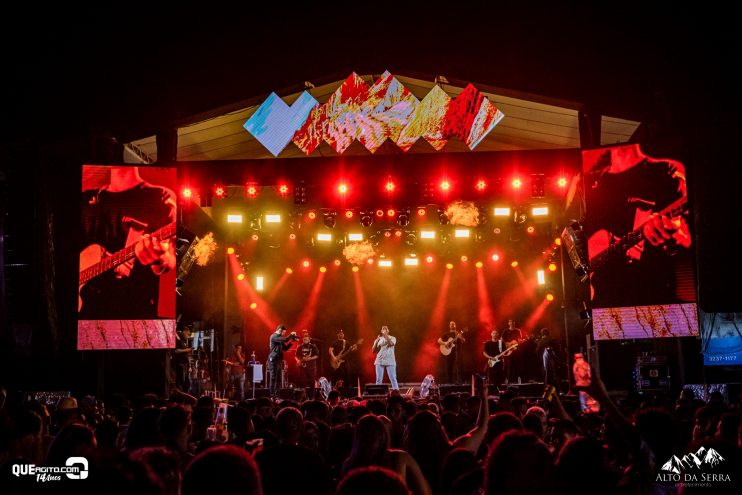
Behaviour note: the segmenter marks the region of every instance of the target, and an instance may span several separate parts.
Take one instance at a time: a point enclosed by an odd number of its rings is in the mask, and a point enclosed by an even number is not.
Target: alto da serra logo
[[[714,472],[707,472],[717,467],[726,460],[713,448],[708,449],[701,447],[695,452],[688,453],[681,458],[674,455],[660,467],[662,472],[658,473],[656,481],[696,482],[723,481],[731,481],[729,474]]]

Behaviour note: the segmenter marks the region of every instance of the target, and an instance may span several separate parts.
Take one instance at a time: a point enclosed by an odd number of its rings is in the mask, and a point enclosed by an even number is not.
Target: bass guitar
[[[331,355],[331,360],[330,364],[333,369],[337,370],[345,360],[344,358],[350,353],[356,350],[359,345],[363,344],[364,339],[359,339],[356,343],[346,349],[336,356],[332,357]]]
[[[134,258],[135,256],[135,248],[137,243],[136,242],[110,255],[103,247],[98,244],[92,244],[86,247],[80,254],[79,290],[78,293],[78,311],[82,306],[82,298],[79,293],[83,288],[85,284],[94,278]],[[176,222],[173,222],[152,233],[151,236],[156,237],[161,240],[168,239],[176,234]]]

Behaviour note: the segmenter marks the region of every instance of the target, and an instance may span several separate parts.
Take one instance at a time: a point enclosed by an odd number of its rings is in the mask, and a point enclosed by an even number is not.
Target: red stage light
[[[518,266],[519,262],[515,260],[511,262],[511,268],[512,266],[514,268]]]
[[[354,215],[354,214],[353,210],[346,210],[345,215],[346,218],[348,219],[352,219]]]
[[[557,182],[557,185],[561,188],[563,188],[567,186],[568,182],[568,180],[564,177],[560,177]]]
[[[228,249],[227,247],[227,254],[231,255],[234,254],[235,250],[233,247],[229,247]]]
[[[432,263],[434,259],[433,258],[432,256],[427,256],[426,258],[426,262],[431,263]]]
[[[520,178],[517,178],[513,179],[511,184],[514,189],[518,189],[522,186],[522,182]]]
[[[317,214],[315,211],[312,211],[308,212],[308,219],[311,220],[315,220],[317,216]]]
[[[391,232],[389,231],[385,231],[384,234],[386,238],[387,236],[387,238],[391,237]]]
[[[493,230],[493,233],[497,235],[501,234],[502,231],[501,230],[499,227],[495,227]]]
[[[278,187],[279,194],[283,196],[287,195],[289,191],[289,186],[286,184],[280,184]]]
[[[451,185],[449,181],[448,180],[444,180],[440,182],[439,186],[442,192],[447,192],[451,189]]]
[[[245,279],[245,277],[244,273],[241,273],[237,275],[237,280],[241,281]]]
[[[387,212],[387,216],[392,217],[394,217],[396,213],[397,212],[393,209],[388,209]]]
[[[561,238],[555,238],[554,243],[556,246],[560,246],[562,243],[562,242]]]
[[[478,179],[475,185],[475,189],[480,192],[483,192],[487,187],[487,182],[483,179]]]
[[[302,263],[302,265],[304,268],[308,268],[310,266],[310,262],[308,260],[304,260]]]
[[[256,241],[260,239],[259,238],[258,234],[254,234],[251,236],[252,240]]]
[[[426,209],[424,208],[419,208],[417,212],[419,216],[424,216],[426,213]]]
[[[346,195],[349,191],[349,187],[347,183],[343,182],[341,182],[338,186],[337,190],[340,195]]]
[[[250,309],[254,310],[255,309],[257,308],[257,303],[254,302],[250,304]]]
[[[387,193],[392,193],[395,191],[396,187],[395,183],[393,181],[389,180],[388,180],[385,185],[385,189]]]
[[[535,228],[532,226],[530,226],[526,229],[529,234],[533,234],[535,232]]]
[[[454,265],[451,263],[447,263],[446,266],[446,268],[450,270],[454,268]]]
[[[186,199],[190,199],[192,197],[193,193],[192,189],[188,187],[186,187],[182,189],[181,193],[182,197]]]
[[[249,183],[248,183],[245,190],[247,195],[251,198],[254,198],[258,193],[258,188],[257,184]]]
[[[368,264],[372,264],[374,263],[374,259],[373,258],[369,258],[367,261]]]
[[[548,266],[548,270],[552,272],[556,271],[557,267],[558,266],[554,263],[550,263]]]
[[[294,240],[296,239],[296,235],[295,233],[291,233],[290,235],[289,233],[289,238],[290,240]]]
[[[468,257],[465,255],[464,255],[460,257],[460,259],[462,262],[466,262],[468,261]]]
[[[481,268],[483,267],[483,263],[481,261],[477,261],[475,265],[477,268]]]
[[[327,270],[328,269],[324,266],[321,266],[319,270],[321,273],[325,273]]]
[[[214,191],[214,195],[218,198],[223,199],[226,195],[226,191],[224,187],[222,186],[215,186]]]
[[[335,259],[334,262],[334,263],[336,266],[340,266],[341,265],[341,261],[339,259]]]
[[[359,267],[357,266],[353,266],[352,269],[353,272],[357,272],[359,271]]]
[[[550,292],[547,292],[545,296],[545,299],[550,302],[554,300],[555,298],[554,294]]]
[[[494,261],[496,262],[500,260],[500,258],[499,254],[493,254],[491,257],[492,261]]]
[[[400,237],[402,236],[402,232],[401,230],[397,230],[394,232],[396,237]]]
[[[381,209],[377,209],[376,212],[376,216],[379,217],[383,217],[384,215],[384,211]]]
[[[285,271],[286,271],[287,274],[291,274],[293,273],[293,269],[289,267],[287,267]]]

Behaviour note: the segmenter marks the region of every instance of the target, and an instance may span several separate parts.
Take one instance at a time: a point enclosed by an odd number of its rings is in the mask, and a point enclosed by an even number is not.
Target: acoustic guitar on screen
[[[345,360],[344,358],[350,353],[356,350],[359,345],[363,344],[364,339],[359,339],[356,343],[349,347],[333,358],[331,356],[331,366],[333,370],[337,370],[342,364]]]
[[[78,293],[78,311],[82,308],[82,298],[80,294],[86,283],[95,278],[136,257],[135,251],[136,241],[122,249],[110,255],[103,247],[98,244],[92,244],[86,247],[80,254],[79,290]],[[162,240],[170,238],[176,234],[177,223],[173,222],[152,233],[151,236]]]

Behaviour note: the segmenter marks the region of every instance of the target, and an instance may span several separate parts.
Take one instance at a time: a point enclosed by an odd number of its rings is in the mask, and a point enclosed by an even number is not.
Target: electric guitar
[[[316,356],[310,356],[304,357],[298,358],[300,357],[295,357],[295,359],[296,363],[302,367],[306,367],[308,362],[314,360],[318,359],[319,355],[314,355]]]
[[[363,344],[364,339],[360,339],[354,344],[346,349],[336,356],[332,357],[331,355],[331,360],[330,364],[333,369],[337,370],[345,360],[344,359],[349,353],[355,351],[359,345]]]
[[[94,278],[134,258],[135,254],[136,241],[113,254],[109,254],[103,247],[98,244],[92,244],[86,247],[80,254],[79,290],[78,293],[78,311],[82,308],[82,298],[79,293],[83,288],[85,284]],[[152,233],[151,236],[163,240],[171,237],[176,234],[176,222],[173,222]]]
[[[439,345],[440,351],[443,356],[447,356],[450,355],[458,340],[463,339],[463,334],[468,331],[468,328],[464,328],[461,332],[456,331],[456,336],[448,339]]]
[[[511,346],[510,346],[503,351],[492,358],[487,360],[489,367],[492,367],[497,363],[501,361],[501,358],[507,357],[509,355],[519,346],[517,342]]]

